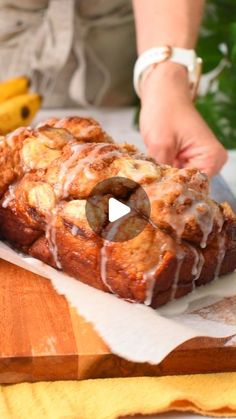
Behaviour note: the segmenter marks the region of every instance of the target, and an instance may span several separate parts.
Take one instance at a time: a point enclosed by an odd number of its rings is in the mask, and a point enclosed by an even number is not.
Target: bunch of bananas
[[[34,116],[39,109],[41,104],[41,96],[36,93],[30,93],[29,90],[30,82],[28,78],[24,76],[11,79],[0,83],[0,135],[4,135],[13,130],[21,126],[26,126],[30,124]]]

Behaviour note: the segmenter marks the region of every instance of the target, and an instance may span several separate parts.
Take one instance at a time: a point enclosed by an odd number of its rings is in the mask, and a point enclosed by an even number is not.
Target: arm
[[[194,48],[197,40],[199,27],[203,12],[204,0],[133,0],[134,9],[137,32],[137,42],[139,54],[147,49],[158,46],[167,45],[186,48]]]
[[[196,167],[213,176],[221,169],[227,158],[226,152],[194,107],[191,100],[187,71],[182,65],[166,61],[155,66],[141,84],[141,107],[140,128],[150,154],[156,158],[159,162],[172,164],[179,167]],[[149,48],[167,45],[185,48],[195,48],[205,0],[133,0],[136,25],[138,53],[141,53]]]

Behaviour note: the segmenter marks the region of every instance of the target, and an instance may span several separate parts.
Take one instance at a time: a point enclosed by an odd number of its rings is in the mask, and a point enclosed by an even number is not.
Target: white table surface
[[[90,116],[99,121],[104,129],[118,142],[124,142],[126,141],[135,144],[140,150],[145,151],[145,147],[140,134],[134,126],[134,111],[132,108],[112,109],[97,109],[92,108],[88,109],[46,109],[39,112],[34,122],[37,123],[42,121],[50,117],[55,117],[62,118],[66,116],[80,115],[81,116]],[[236,151],[229,151],[229,159],[221,173],[224,178],[235,195],[236,197]],[[150,416],[136,416],[137,419],[141,418],[154,419],[198,419],[203,418],[203,416],[187,413],[177,413],[173,412],[173,413]],[[204,419],[214,419],[208,416]]]

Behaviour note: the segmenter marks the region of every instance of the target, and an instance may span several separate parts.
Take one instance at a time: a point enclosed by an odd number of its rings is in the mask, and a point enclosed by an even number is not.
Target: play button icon
[[[113,222],[130,213],[131,210],[130,207],[118,200],[114,198],[109,198],[108,205],[108,216],[109,222]]]
[[[139,234],[145,227],[149,221],[150,211],[150,205],[148,197],[145,191],[138,183],[130,179],[122,177],[112,177],[98,183],[92,190],[86,201],[86,218],[92,230],[99,236],[108,241],[119,242],[130,240]],[[132,198],[137,189],[139,193],[137,195],[142,205],[140,205]],[[140,212],[140,207],[143,210]]]

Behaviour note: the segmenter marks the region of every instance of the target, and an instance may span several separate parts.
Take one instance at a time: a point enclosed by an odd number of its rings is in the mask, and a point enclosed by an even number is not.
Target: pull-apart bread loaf
[[[0,139],[0,162],[1,166],[0,183],[0,237],[16,248],[92,286],[131,301],[148,304],[155,308],[175,298],[181,297],[203,284],[232,271],[236,268],[236,217],[227,203],[218,204],[209,198],[208,181],[205,175],[194,169],[177,169],[158,164],[142,154],[133,146],[126,144],[115,144],[95,120],[75,117],[60,120],[51,119],[34,129],[22,128]],[[98,207],[98,234],[92,230],[86,217],[86,200],[97,183],[113,177],[123,177],[136,181],[148,195],[151,210],[150,218],[141,232],[130,240],[124,241],[125,233],[143,221],[146,202],[140,198],[141,188],[135,188],[128,198],[133,210],[131,215],[120,219],[116,228],[112,228],[107,219],[106,211]],[[104,195],[104,209],[109,197],[109,190]],[[103,238],[103,231],[107,232],[109,240]]]

